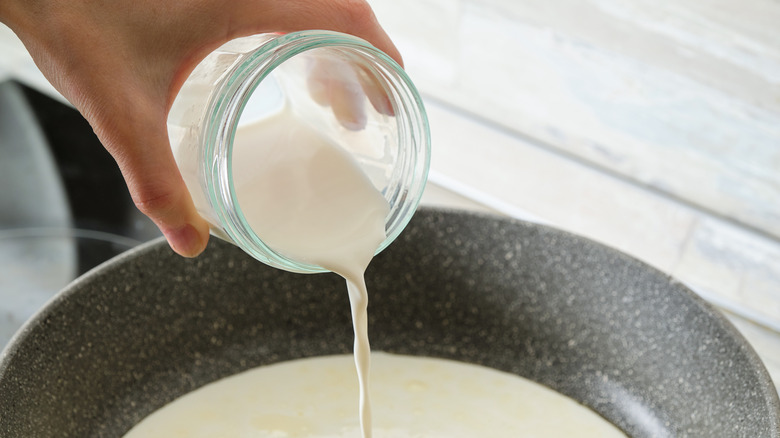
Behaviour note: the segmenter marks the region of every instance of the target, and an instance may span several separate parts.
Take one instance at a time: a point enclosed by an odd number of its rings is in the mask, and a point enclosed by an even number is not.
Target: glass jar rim
[[[283,34],[277,34],[251,51],[245,59],[230,68],[214,93],[207,110],[208,116],[203,128],[206,155],[218,158],[211,164],[204,159],[202,173],[206,177],[205,186],[210,202],[218,207],[216,213],[223,224],[227,235],[254,257],[270,265],[290,271],[305,273],[328,272],[324,268],[289,258],[270,247],[250,228],[238,201],[232,177],[232,155],[233,143],[241,115],[253,92],[268,75],[288,59],[307,51],[324,47],[348,50],[359,57],[370,60],[383,68],[396,82],[384,78],[386,83],[398,93],[406,110],[400,115],[416,119],[403,121],[422,132],[412,132],[413,142],[422,144],[422,174],[414,186],[414,193],[409,193],[401,216],[388,231],[387,237],[375,253],[381,252],[393,241],[407,224],[416,208],[425,185],[430,159],[430,136],[426,114],[419,94],[403,68],[387,55],[366,41],[354,36],[337,32],[321,30],[307,30]]]

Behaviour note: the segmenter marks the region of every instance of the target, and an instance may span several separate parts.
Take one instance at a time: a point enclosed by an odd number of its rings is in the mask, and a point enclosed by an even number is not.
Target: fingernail
[[[359,131],[365,128],[366,124],[366,117],[346,117],[339,119],[340,123],[348,130],[353,131]]]
[[[372,100],[376,110],[380,113],[389,116],[395,116],[395,112],[393,107],[388,96],[382,93],[375,101]]]
[[[185,257],[194,257],[200,254],[203,250],[203,246],[199,235],[195,227],[190,224],[187,224],[177,229],[173,229],[161,230],[172,249],[177,253]]]

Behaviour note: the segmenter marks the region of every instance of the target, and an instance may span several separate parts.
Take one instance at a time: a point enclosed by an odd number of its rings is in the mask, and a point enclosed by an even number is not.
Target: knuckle
[[[148,186],[133,190],[132,197],[135,205],[142,213],[154,219],[168,217],[176,204],[176,194],[168,189]]]
[[[374,21],[374,14],[370,5],[365,0],[343,0],[341,9],[350,23],[354,25],[371,25]]]

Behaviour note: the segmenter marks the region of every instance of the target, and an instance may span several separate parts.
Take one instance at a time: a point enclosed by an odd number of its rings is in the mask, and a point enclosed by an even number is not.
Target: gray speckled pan
[[[583,402],[634,437],[780,437],[780,403],[764,367],[748,344],[719,314],[675,281],[633,259],[585,239],[540,226],[463,213],[421,210],[397,242],[375,259],[367,274],[371,297],[370,332],[374,349],[406,354],[444,357],[482,364],[528,377]],[[181,259],[159,241],[122,255],[74,282],[27,325],[0,358],[0,436],[7,438],[54,437],[118,437],[149,413],[173,399],[208,382],[259,365],[306,356],[349,352],[353,343],[344,281],[331,274],[309,275],[290,274],[263,266],[232,246],[214,239],[207,251],[198,259]]]

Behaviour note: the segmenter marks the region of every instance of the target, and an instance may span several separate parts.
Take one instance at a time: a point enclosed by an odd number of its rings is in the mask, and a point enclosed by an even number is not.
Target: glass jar
[[[236,194],[232,157],[236,131],[242,123],[263,118],[284,105],[321,135],[348,151],[391,207],[385,221],[386,240],[377,248],[377,253],[387,247],[400,233],[409,221],[417,207],[425,185],[430,161],[430,137],[426,114],[418,92],[402,68],[392,59],[362,39],[344,34],[326,31],[303,31],[286,34],[260,34],[230,41],[213,52],[197,65],[183,85],[173,104],[168,117],[169,136],[175,159],[200,214],[210,223],[212,234],[233,243],[257,259],[271,266],[289,271],[305,273],[324,272],[325,268],[289,258],[269,247],[252,229],[245,218]]]

